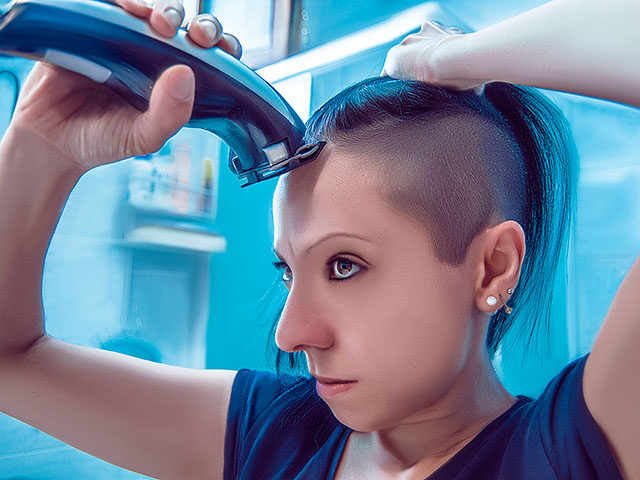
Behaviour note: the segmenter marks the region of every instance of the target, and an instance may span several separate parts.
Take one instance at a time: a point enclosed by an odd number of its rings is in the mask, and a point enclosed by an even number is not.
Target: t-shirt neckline
[[[483,442],[503,421],[507,417],[511,415],[513,411],[533,400],[529,397],[521,395],[517,395],[514,404],[484,427],[480,432],[452,457],[424,480],[436,480],[450,478],[460,467],[466,463],[466,458],[474,452],[477,444]],[[345,450],[346,444],[352,429],[341,424],[344,428],[338,447],[330,466],[329,473],[327,478],[334,480],[340,460]]]

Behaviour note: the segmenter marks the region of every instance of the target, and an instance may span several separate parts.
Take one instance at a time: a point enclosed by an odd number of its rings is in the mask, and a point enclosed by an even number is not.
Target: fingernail
[[[135,2],[139,5],[147,7],[153,7],[153,1],[151,0],[135,0]]]
[[[174,99],[182,102],[188,100],[193,94],[195,87],[194,81],[191,75],[181,74],[178,79],[175,79],[170,94]]]
[[[164,15],[168,22],[172,28],[176,29],[181,26],[182,20],[182,16],[180,12],[176,9],[171,6],[164,11]]]
[[[208,19],[203,19],[199,22],[207,39],[211,43],[213,43],[218,33],[218,28],[216,24],[212,21]]]
[[[233,55],[237,57],[241,56],[242,52],[242,47],[240,43],[235,37],[231,36],[230,37],[232,43],[232,47],[234,52]]]

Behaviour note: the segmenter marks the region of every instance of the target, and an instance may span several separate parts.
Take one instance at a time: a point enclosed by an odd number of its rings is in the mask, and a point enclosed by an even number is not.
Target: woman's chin
[[[342,407],[338,407],[330,405],[331,410],[338,421],[350,429],[358,432],[367,433],[375,432],[384,428],[389,424],[383,419],[377,416],[372,412],[367,413],[363,412],[361,408],[357,409],[360,411],[352,411]]]

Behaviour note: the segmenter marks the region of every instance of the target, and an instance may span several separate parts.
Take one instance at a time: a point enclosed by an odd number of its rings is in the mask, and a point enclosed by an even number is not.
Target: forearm
[[[461,78],[474,79],[480,82],[499,81],[569,92],[608,99],[640,107],[640,3],[636,0],[556,0],[469,35],[457,36],[442,44],[441,50],[434,60],[437,64],[436,69],[443,80]]]
[[[0,144],[0,355],[16,352],[24,349],[44,334],[41,287],[44,258],[50,240],[67,197],[79,177],[79,173],[62,170],[59,166],[65,164],[33,136],[26,138],[9,129]]]

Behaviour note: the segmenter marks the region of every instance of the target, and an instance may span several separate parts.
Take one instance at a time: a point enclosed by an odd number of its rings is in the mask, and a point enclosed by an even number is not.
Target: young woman
[[[308,136],[329,142],[318,159],[279,178],[274,199],[274,245],[289,293],[277,326],[276,343],[284,352],[304,352],[312,379],[250,371],[188,370],[69,344],[46,335],[40,291],[44,254],[65,200],[80,175],[98,165],[154,151],[190,118],[194,80],[187,67],[171,67],[156,83],[148,112],[140,113],[85,78],[44,64],[37,64],[24,87],[14,117],[0,146],[0,410],[105,460],[157,478],[372,478],[435,479],[504,478],[640,478],[636,439],[640,433],[640,416],[634,407],[640,392],[640,325],[637,316],[640,266],[634,265],[622,283],[590,355],[573,362],[554,378],[539,398],[514,397],[503,388],[491,366],[491,354],[512,322],[533,322],[523,308],[542,302],[562,242],[570,193],[570,141],[554,108],[532,91],[497,81],[572,91],[640,106],[639,7],[631,1],[558,0],[476,33],[452,35],[431,23],[390,52],[384,70],[391,78],[368,80],[342,93],[322,107],[310,121]],[[161,3],[153,8],[119,0],[120,5],[165,35],[172,35],[183,17],[180,4]],[[240,45],[209,16],[200,16],[191,23],[189,36],[205,48],[216,44],[238,53]],[[205,36],[207,23],[214,27],[213,36]]]

